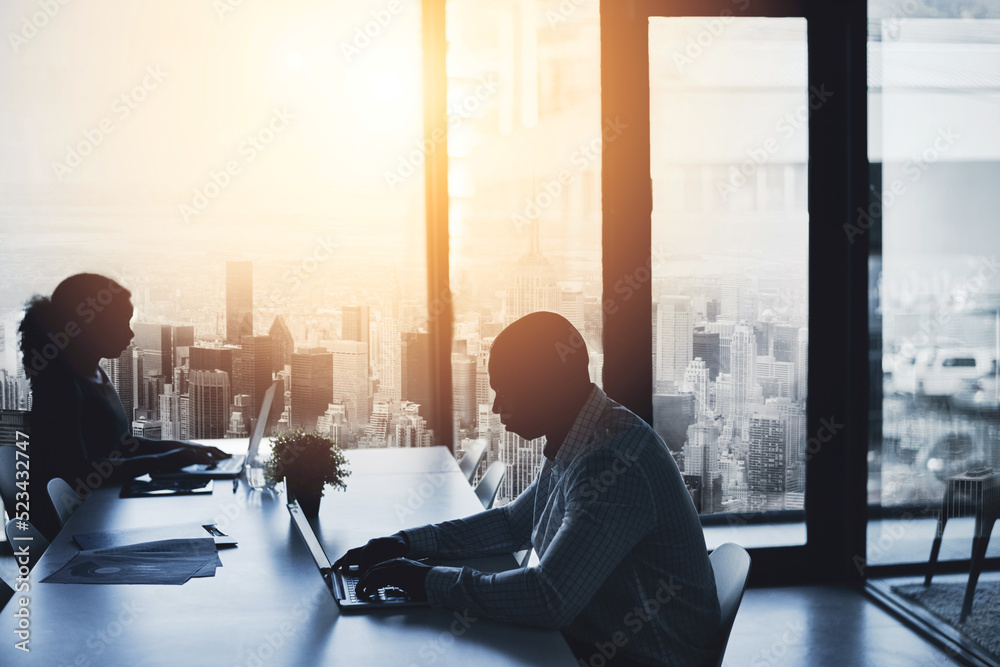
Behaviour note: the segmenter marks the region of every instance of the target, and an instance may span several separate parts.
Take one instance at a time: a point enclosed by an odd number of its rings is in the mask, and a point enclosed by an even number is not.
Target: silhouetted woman
[[[114,483],[148,472],[174,470],[193,463],[204,463],[229,456],[218,449],[172,440],[152,440],[131,435],[131,415],[126,415],[117,391],[98,362],[103,358],[118,358],[134,336],[129,324],[134,312],[129,291],[110,278],[94,274],[77,274],[62,281],[50,297],[33,297],[20,324],[22,360],[32,391],[30,447],[30,521],[51,540],[61,527],[45,486],[51,478],[61,477],[82,496],[106,483]]]

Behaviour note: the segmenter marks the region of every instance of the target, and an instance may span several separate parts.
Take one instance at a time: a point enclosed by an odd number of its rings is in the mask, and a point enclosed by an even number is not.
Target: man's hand
[[[191,463],[202,464],[206,464],[231,457],[232,456],[215,447],[200,445],[195,443],[181,442],[180,451],[183,458]]]
[[[396,558],[373,566],[368,571],[358,582],[355,589],[356,593],[361,597],[370,598],[374,597],[382,587],[389,586],[401,589],[407,593],[411,600],[423,601],[427,599],[425,580],[432,566],[404,558]]]
[[[346,571],[350,567],[357,566],[362,576],[374,565],[381,562],[407,555],[409,551],[409,543],[401,534],[369,540],[365,546],[352,549],[347,552],[333,564],[334,569],[340,568]]]

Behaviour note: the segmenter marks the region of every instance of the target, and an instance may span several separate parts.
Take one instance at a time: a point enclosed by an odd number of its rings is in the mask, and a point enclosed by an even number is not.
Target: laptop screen
[[[309,550],[317,566],[324,575],[332,570],[332,567],[325,552],[322,547],[297,502],[293,500],[287,503],[287,507],[297,531]]]

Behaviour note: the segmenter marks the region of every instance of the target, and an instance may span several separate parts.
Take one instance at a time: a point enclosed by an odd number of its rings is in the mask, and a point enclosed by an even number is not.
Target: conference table
[[[306,548],[291,523],[283,491],[252,490],[242,479],[234,492],[232,481],[215,481],[212,495],[120,499],[117,485],[96,489],[73,515],[31,572],[29,599],[30,654],[15,648],[19,592],[6,606],[0,618],[0,664],[58,666],[119,665],[217,665],[249,667],[292,665],[456,665],[497,666],[524,665],[569,666],[577,664],[561,635],[555,631],[501,623],[446,609],[418,608],[341,613]],[[310,522],[331,560],[374,537],[390,534],[403,528],[469,515],[483,509],[450,452],[442,447],[344,451],[351,471],[345,492],[326,487],[318,518]],[[80,551],[71,536],[85,532],[190,523],[213,523],[238,541],[238,547],[219,551],[222,564],[214,577],[194,578],[180,586],[39,583]],[[513,555],[455,562],[493,572],[517,567]]]

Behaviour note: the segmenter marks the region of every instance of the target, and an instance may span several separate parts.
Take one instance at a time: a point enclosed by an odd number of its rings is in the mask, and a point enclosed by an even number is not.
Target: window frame
[[[871,233],[851,239],[844,231],[853,211],[868,204],[869,169],[867,153],[867,3],[859,0],[832,3],[813,0],[710,0],[696,3],[671,0],[600,0],[601,120],[619,118],[631,128],[602,152],[602,242],[604,389],[611,397],[651,423],[653,383],[650,283],[642,284],[626,299],[615,293],[615,284],[651,258],[652,185],[650,176],[648,17],[718,16],[726,11],[749,17],[803,17],[807,19],[808,86],[834,91],[819,113],[809,113],[809,347],[814,350],[809,363],[807,433],[818,433],[830,416],[843,427],[809,458],[806,473],[806,545],[751,549],[754,585],[835,582],[862,586],[865,570],[856,563],[865,553],[869,390],[868,264]],[[424,138],[440,143],[444,131],[445,149],[432,152],[425,163],[428,298],[433,405],[431,424],[440,442],[454,452],[450,361],[452,314],[449,274],[447,153],[446,142],[445,0],[422,0],[424,59]]]

